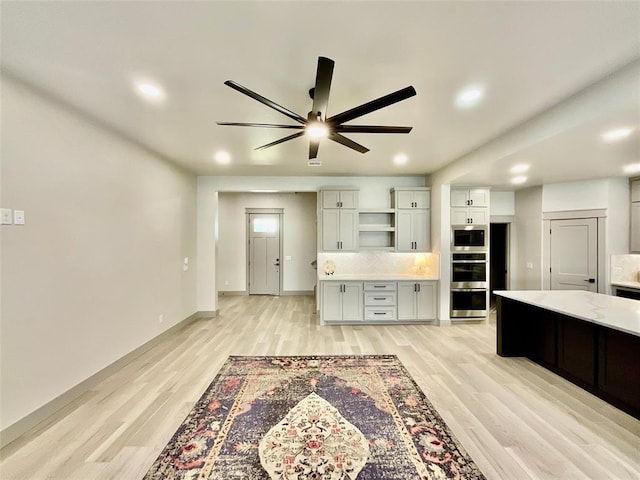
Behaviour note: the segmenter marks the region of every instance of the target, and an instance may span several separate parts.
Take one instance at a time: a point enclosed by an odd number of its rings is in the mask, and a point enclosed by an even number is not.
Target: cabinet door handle
[[[414,292],[417,292],[417,284],[414,283]]]
[[[473,201],[471,198],[469,201],[469,205],[473,205]]]
[[[420,284],[417,284],[417,286],[418,290],[416,291],[420,292],[421,291],[421,287]]]

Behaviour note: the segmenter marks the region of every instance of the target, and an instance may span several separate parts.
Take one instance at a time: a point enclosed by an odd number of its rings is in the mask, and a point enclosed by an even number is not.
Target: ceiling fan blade
[[[336,124],[344,123],[377,110],[401,101],[416,95],[416,92],[413,86],[409,86],[397,91],[374,100],[353,108],[329,118],[327,121]]]
[[[354,133],[396,133],[405,134],[411,132],[412,127],[402,126],[385,126],[363,125],[337,125],[332,129],[337,132]]]
[[[338,133],[331,133],[328,138],[341,144],[357,151],[364,154],[369,151],[369,149],[361,145]]]
[[[251,90],[231,80],[226,80],[224,84],[262,103],[296,121],[303,124],[307,121],[305,118],[287,109]]]
[[[325,57],[319,57],[318,60],[316,80],[314,90],[312,111],[314,119],[319,119],[324,122],[326,117],[329,96],[333,72],[334,66],[334,61]]]
[[[310,141],[309,150],[309,157],[307,158],[312,159],[317,158],[318,151],[319,147],[319,140],[315,139],[311,139]]]
[[[265,149],[296,138],[301,136],[305,133],[303,130],[302,132],[298,132],[270,143],[255,148],[255,150],[260,150]]]
[[[297,129],[301,129],[306,128],[302,125],[296,125],[276,124],[254,123],[232,122],[217,122],[217,125],[230,126],[234,126],[257,127],[276,128]]]

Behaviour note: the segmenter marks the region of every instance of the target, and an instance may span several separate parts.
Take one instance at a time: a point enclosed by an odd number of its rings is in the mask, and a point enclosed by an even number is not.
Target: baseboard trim
[[[92,388],[110,375],[121,369],[127,364],[161,342],[166,337],[187,326],[194,321],[205,318],[212,318],[217,316],[219,310],[214,311],[198,311],[178,323],[112,363],[88,378],[4,429],[0,431],[0,448],[4,447],[32,429],[52,415]]]
[[[280,296],[305,296],[314,295],[314,294],[313,290],[302,290],[298,291],[283,291]]]
[[[219,291],[219,295],[224,296],[247,296],[248,294],[249,293],[245,290],[243,291]]]

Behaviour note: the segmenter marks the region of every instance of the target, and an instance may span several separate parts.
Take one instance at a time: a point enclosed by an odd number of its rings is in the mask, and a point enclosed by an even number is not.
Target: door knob
[[[594,278],[590,278],[587,280],[583,280],[586,282],[591,283],[595,283],[595,279]]]

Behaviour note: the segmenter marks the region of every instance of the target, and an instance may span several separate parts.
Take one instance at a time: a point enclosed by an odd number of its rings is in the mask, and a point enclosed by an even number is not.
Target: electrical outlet
[[[533,263],[531,262],[527,262],[526,264],[526,268],[529,269],[533,269]]]
[[[224,281],[225,286],[228,286],[229,285],[229,281],[227,280]]]
[[[3,208],[1,210],[0,208],[1,220],[1,224],[4,225],[11,225],[13,222],[12,214],[12,210]]]
[[[189,269],[189,259],[188,257],[184,257],[183,264],[183,271],[188,271]]]
[[[161,324],[163,323],[164,319],[164,315],[162,314],[160,314],[158,318],[158,323]]]
[[[14,225],[24,225],[25,223],[25,212],[20,210],[14,210],[13,215],[13,221]]]
[[[292,259],[292,257],[288,255],[286,257],[285,255],[285,260],[287,261],[291,261]]]

